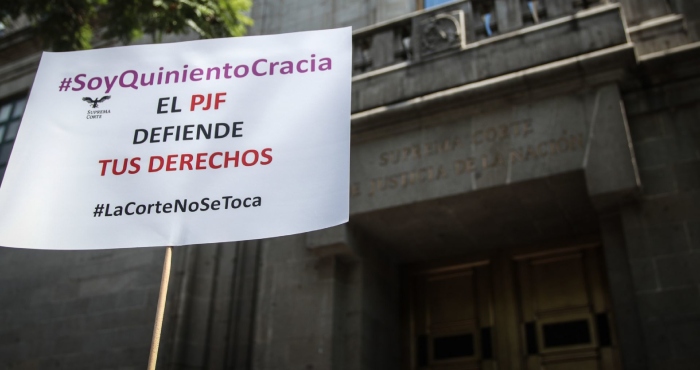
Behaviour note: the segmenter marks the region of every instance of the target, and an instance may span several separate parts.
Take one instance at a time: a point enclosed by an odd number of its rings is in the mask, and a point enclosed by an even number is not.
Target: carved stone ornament
[[[461,46],[464,33],[463,20],[464,19],[463,12],[458,10],[447,13],[440,13],[421,22],[420,27],[421,46],[420,49],[421,56],[425,56]]]

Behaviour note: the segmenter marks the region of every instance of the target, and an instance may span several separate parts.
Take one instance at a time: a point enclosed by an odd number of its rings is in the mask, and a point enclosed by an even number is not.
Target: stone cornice
[[[488,100],[497,105],[499,98],[526,93],[533,93],[539,89],[546,89],[555,93],[578,90],[586,86],[593,86],[621,80],[626,74],[626,70],[637,65],[633,45],[628,43],[583,55],[562,60],[480,81],[428,94],[400,102],[379,107],[356,113],[351,115],[353,135],[393,125],[429,115],[436,110],[444,111],[455,108],[465,108],[465,105],[472,105],[478,109],[479,104]]]

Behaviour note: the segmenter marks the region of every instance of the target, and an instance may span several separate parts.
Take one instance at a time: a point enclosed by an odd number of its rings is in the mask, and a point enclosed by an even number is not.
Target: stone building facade
[[[700,360],[700,168],[700,3],[692,0],[478,0],[449,2],[402,0],[257,1],[253,7],[253,35],[353,26],[352,145],[349,223],[335,228],[274,239],[175,248],[165,325],[159,360],[159,369],[432,369],[696,369]],[[0,254],[0,369],[129,369],[146,367],[164,252],[160,248],[77,252],[1,249]],[[38,61],[38,48],[29,33],[17,30],[0,37],[0,165],[3,171]]]

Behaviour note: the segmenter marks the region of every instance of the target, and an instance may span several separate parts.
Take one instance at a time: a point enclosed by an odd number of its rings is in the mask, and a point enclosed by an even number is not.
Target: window
[[[423,4],[423,8],[425,9],[437,6],[450,2],[455,0],[424,0]]]
[[[534,24],[538,24],[540,21],[540,11],[539,2],[536,0],[531,0],[533,1],[527,0],[529,1],[525,1],[527,10],[524,14],[524,23],[529,23],[530,20]]]
[[[472,6],[475,19],[474,19],[477,36],[477,38],[490,37],[497,31],[498,27],[494,14],[494,0],[472,0]]]
[[[22,116],[23,115],[27,100],[26,96],[12,99],[0,103],[0,182],[4,175],[5,171],[19,127]]]

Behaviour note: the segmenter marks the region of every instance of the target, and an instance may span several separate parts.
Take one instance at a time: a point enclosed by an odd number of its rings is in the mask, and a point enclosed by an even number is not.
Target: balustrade
[[[353,75],[358,75],[405,63],[411,63],[433,58],[448,52],[461,50],[474,43],[505,33],[525,27],[573,14],[582,9],[608,2],[608,0],[471,0],[458,1],[418,11],[391,21],[384,22],[355,31],[353,37]]]

